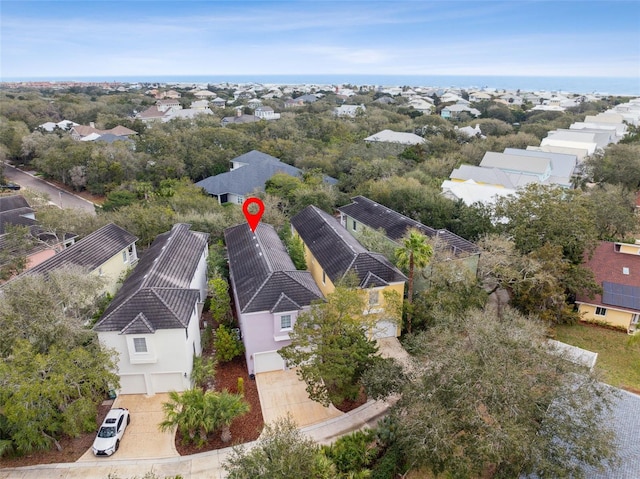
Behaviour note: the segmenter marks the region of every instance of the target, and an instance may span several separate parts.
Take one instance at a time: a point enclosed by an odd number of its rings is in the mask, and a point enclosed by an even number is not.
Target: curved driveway
[[[72,194],[27,172],[18,169],[11,165],[4,163],[4,175],[10,181],[19,184],[21,187],[37,191],[48,195],[51,202],[62,208],[70,208],[81,209],[95,215],[95,208],[94,204],[78,196]]]

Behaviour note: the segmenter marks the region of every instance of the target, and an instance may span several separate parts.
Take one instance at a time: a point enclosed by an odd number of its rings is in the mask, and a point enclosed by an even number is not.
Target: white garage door
[[[285,363],[282,357],[275,351],[268,352],[254,353],[254,369],[256,374],[259,373],[280,370],[285,370]]]
[[[185,388],[183,380],[183,375],[180,373],[156,373],[151,375],[151,382],[154,393],[159,393],[173,391],[183,391]]]
[[[373,331],[373,335],[372,339],[377,339],[389,337],[396,337],[397,335],[396,333],[397,329],[396,322],[392,321],[382,320],[377,323],[375,328]]]
[[[147,394],[145,380],[143,374],[133,374],[129,375],[120,375],[120,394]]]

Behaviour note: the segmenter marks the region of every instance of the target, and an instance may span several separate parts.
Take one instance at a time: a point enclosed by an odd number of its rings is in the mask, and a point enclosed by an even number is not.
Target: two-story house
[[[102,277],[105,281],[104,292],[114,293],[117,287],[118,282],[125,273],[137,263],[136,237],[117,225],[111,223],[97,230],[71,245],[44,261],[11,280],[12,281],[25,275],[37,274],[46,276],[52,271],[67,267],[80,268],[88,273]]]
[[[363,312],[377,312],[381,317],[374,329],[368,332],[372,338],[397,337],[401,333],[401,312],[387,308],[385,292],[394,292],[401,301],[407,277],[399,270],[382,254],[370,252],[351,235],[334,217],[314,206],[310,205],[291,218],[292,233],[298,236],[303,242],[307,267],[324,296],[334,292],[336,284],[353,274],[358,283],[357,287],[367,292],[367,304],[363,304]]]
[[[400,247],[404,234],[410,229],[416,229],[426,236],[434,240],[434,243],[444,260],[452,260],[459,261],[461,267],[465,267],[475,276],[477,271],[480,249],[473,243],[445,229],[434,229],[397,212],[363,196],[352,197],[352,203],[338,208],[340,215],[340,223],[353,235],[358,237],[365,229],[373,233],[381,231],[394,249]]]
[[[292,330],[300,312],[309,310],[312,302],[323,299],[322,294],[309,272],[297,270],[273,227],[261,222],[253,233],[247,224],[243,223],[225,230],[224,234],[228,255],[231,287],[245,351],[246,364],[250,374],[285,369],[285,362],[278,353],[279,349],[290,344],[289,334]]]
[[[193,357],[201,355],[201,343],[199,319],[207,293],[207,276],[208,234],[192,231],[189,224],[176,224],[169,232],[159,235],[145,253],[137,266],[125,281],[94,327],[100,341],[106,347],[115,350],[118,355],[117,372],[120,378],[119,394],[143,394],[152,395],[159,392],[182,391],[190,388],[192,384]]]
[[[640,243],[632,244],[613,242],[601,242],[587,261],[585,266],[592,270],[596,281],[602,288],[602,294],[597,294],[593,299],[583,295],[576,298],[576,303],[583,320],[597,322],[603,322],[626,331],[630,334],[640,330]]]

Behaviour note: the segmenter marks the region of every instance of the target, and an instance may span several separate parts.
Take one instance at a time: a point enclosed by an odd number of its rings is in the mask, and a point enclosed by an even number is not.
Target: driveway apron
[[[263,417],[265,423],[271,423],[278,418],[290,415],[299,427],[307,426],[338,417],[344,414],[333,406],[325,407],[309,398],[306,388],[306,384],[298,378],[295,369],[260,373],[256,375],[256,379]]]
[[[152,396],[140,395],[121,395],[116,398],[113,407],[121,407],[130,409],[131,422],[127,428],[118,451],[110,457],[95,457],[90,448],[77,462],[94,461],[98,460],[102,461],[132,459],[149,459],[175,457],[179,455],[175,448],[175,431],[161,432],[158,428],[159,423],[164,419],[162,404],[168,401],[168,394],[163,393]]]

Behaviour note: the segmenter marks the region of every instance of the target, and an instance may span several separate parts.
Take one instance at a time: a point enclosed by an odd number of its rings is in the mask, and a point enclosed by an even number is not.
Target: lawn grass
[[[580,323],[573,325],[557,325],[555,339],[578,347],[598,353],[596,368],[602,375],[605,382],[614,386],[640,393],[640,340],[632,346],[628,344],[630,336],[623,332],[584,323]]]

